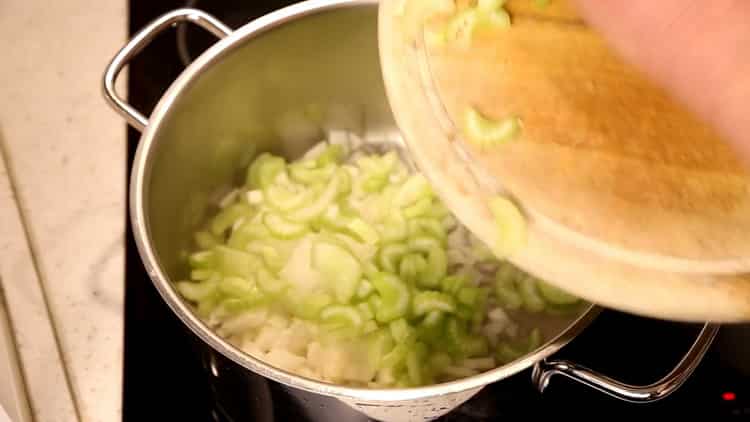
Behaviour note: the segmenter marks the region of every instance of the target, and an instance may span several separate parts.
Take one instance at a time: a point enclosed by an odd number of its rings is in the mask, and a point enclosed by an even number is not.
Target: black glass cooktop
[[[248,376],[247,372],[213,352],[185,328],[161,300],[143,268],[128,225],[126,265],[125,346],[123,420],[127,422],[158,421],[290,421],[367,420],[334,400],[290,390],[257,376]],[[620,401],[563,378],[554,378],[545,394],[538,393],[531,385],[529,370],[487,387],[471,400],[442,419],[446,421],[494,421],[509,417],[603,415],[659,417],[700,416],[713,420],[750,418],[750,355],[750,326],[728,326],[723,328],[698,369],[682,388],[662,401],[651,404],[632,404]],[[648,384],[668,372],[686,351],[700,327],[696,325],[671,323],[606,311],[559,354],[626,382]],[[128,95],[132,104],[146,112],[154,106],[163,92],[182,70],[185,62],[195,57],[215,40],[199,29],[186,29],[166,32],[132,61],[129,72]],[[164,12],[189,5],[208,11],[235,29],[254,18],[290,3],[285,0],[130,0],[129,26],[131,34]],[[131,163],[140,134],[131,128],[128,132],[128,155]]]

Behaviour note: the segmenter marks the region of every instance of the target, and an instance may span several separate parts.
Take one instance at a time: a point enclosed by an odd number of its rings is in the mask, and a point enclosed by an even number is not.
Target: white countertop
[[[107,62],[128,37],[125,0],[69,0],[57,2],[6,0],[0,3],[0,79],[0,143],[2,154],[0,172],[0,280],[30,410],[35,421],[115,422],[121,419],[125,201],[125,123],[105,104],[100,92],[100,79]]]

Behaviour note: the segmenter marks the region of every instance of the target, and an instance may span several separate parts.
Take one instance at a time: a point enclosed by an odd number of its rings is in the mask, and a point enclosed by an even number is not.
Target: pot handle
[[[196,24],[220,38],[224,38],[233,32],[230,28],[212,16],[200,10],[188,8],[182,8],[167,13],[156,19],[142,29],[123,47],[118,51],[105,70],[103,81],[104,96],[115,110],[124,117],[129,124],[141,131],[148,125],[148,119],[119,96],[115,89],[115,82],[122,68],[137,54],[141,51],[158,35],[166,29],[178,23],[189,22]]]
[[[659,380],[651,384],[642,386],[632,385],[618,381],[575,363],[563,360],[543,360],[535,365],[532,372],[532,381],[540,392],[544,391],[548,385],[551,377],[558,374],[563,375],[619,399],[635,403],[649,403],[665,398],[681,386],[689,377],[699,364],[712,343],[719,329],[719,325],[706,323],[702,328],[697,338],[688,351],[672,371]]]

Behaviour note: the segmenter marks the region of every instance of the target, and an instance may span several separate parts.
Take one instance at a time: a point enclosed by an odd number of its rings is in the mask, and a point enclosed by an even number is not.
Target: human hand
[[[708,123],[712,125],[750,161],[750,0],[572,0],[590,25],[600,31],[622,56],[671,93]]]

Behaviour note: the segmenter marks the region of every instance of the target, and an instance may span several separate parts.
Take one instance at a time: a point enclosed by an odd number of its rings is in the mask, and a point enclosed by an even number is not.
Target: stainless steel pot
[[[366,414],[380,420],[426,420],[441,416],[475,395],[483,387],[534,366],[533,380],[542,391],[554,374],[562,374],[625,400],[647,402],[661,399],[681,385],[696,367],[719,327],[707,324],[684,359],[663,380],[648,386],[628,386],[570,362],[546,360],[576,336],[594,319],[599,309],[592,307],[534,352],[494,370],[449,383],[409,389],[374,389],[354,388],[318,382],[280,370],[235,348],[208,328],[174,290],[172,283],[185,275],[184,257],[190,246],[192,232],[205,217],[216,191],[233,183],[256,153],[269,150],[294,159],[320,138],[324,129],[354,130],[375,138],[397,133],[383,88],[377,51],[377,2],[362,0],[313,0],[292,5],[249,23],[234,31],[200,10],[180,9],[163,15],[136,34],[115,56],[104,75],[104,94],[111,104],[130,124],[143,132],[133,165],[130,192],[132,224],[138,248],[147,271],[166,303],[198,337],[219,353],[248,370],[294,389],[333,397]],[[191,22],[222,38],[187,67],[166,92],[148,119],[118,96],[113,86],[124,65],[159,33],[180,22]]]

